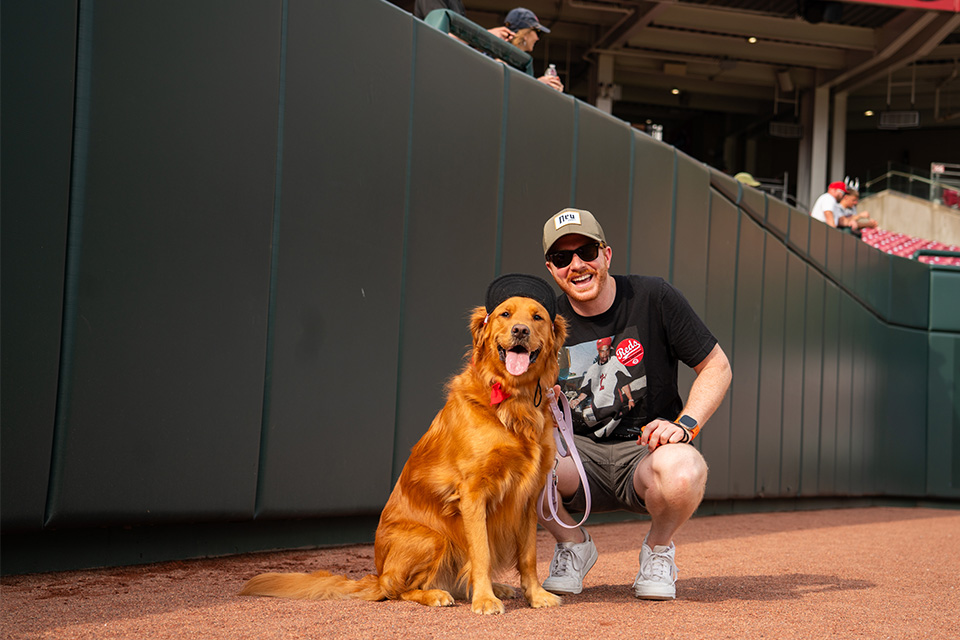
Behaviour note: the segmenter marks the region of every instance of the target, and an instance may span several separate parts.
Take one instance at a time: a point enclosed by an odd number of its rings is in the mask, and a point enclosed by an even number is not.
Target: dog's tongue
[[[511,375],[520,376],[526,372],[530,364],[530,356],[529,352],[522,352],[506,351],[505,365],[507,370]]]

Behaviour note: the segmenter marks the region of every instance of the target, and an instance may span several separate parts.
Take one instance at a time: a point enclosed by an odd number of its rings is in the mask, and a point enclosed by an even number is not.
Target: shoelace
[[[575,563],[574,561],[575,555],[572,549],[561,546],[557,551],[554,560],[554,565],[551,569],[551,575],[568,575],[570,572],[568,565],[575,569]]]
[[[661,582],[666,582],[670,580],[676,581],[675,568],[669,557],[669,551],[663,552],[656,552],[651,549],[651,553],[642,569],[642,574],[645,579]]]

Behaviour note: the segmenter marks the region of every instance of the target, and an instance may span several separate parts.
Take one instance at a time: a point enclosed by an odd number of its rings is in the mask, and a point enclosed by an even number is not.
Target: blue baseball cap
[[[528,9],[522,7],[518,7],[511,10],[507,15],[505,19],[505,25],[511,30],[515,32],[525,28],[531,28],[548,34],[551,30],[543,26],[539,21],[536,15]]]

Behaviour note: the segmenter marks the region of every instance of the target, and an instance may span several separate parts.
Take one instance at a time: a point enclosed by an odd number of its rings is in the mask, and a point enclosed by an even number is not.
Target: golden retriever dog
[[[516,567],[524,597],[532,607],[558,606],[561,599],[543,589],[536,573],[536,502],[556,456],[548,394],[558,377],[558,352],[565,340],[566,321],[556,314],[554,292],[542,278],[521,274],[508,274],[493,281],[487,291],[486,306],[474,309],[470,322],[473,343],[470,359],[462,371],[448,382],[446,403],[412,451],[380,517],[375,539],[375,574],[356,580],[322,571],[296,574],[267,573],[252,578],[240,594],[312,599],[410,600],[429,606],[451,606],[456,599],[471,599],[473,612],[484,614],[503,613],[502,599],[516,595],[511,587],[493,582],[495,575]]]

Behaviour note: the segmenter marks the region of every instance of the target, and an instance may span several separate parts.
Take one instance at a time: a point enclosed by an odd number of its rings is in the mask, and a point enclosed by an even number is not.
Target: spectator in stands
[[[505,18],[505,27],[515,33],[514,37],[509,41],[515,46],[528,53],[532,53],[535,45],[539,40],[541,33],[547,33],[551,31],[542,25],[535,14],[527,8],[518,7],[511,10]],[[545,74],[537,79],[560,92],[564,91],[564,86],[557,75]]]
[[[830,184],[826,193],[822,194],[815,203],[810,213],[810,216],[827,224],[832,227],[837,227],[837,214],[839,210],[839,201],[846,192],[847,187],[843,181],[837,181]]]
[[[854,189],[848,187],[845,193],[841,198],[838,204],[838,210],[837,227],[844,228],[849,228],[854,234],[859,235],[861,230],[867,228],[876,228],[877,222],[869,217],[868,212],[857,212],[856,208],[859,201],[859,193]]]
[[[466,10],[461,0],[415,0],[414,13],[415,17],[422,19],[432,11],[440,9],[446,9],[463,16],[466,16]],[[514,38],[515,33],[506,26],[500,26],[488,29],[488,32],[497,37],[508,42]],[[451,34],[451,37],[459,39]]]
[[[944,187],[942,193],[942,202],[947,206],[955,209],[960,208],[960,193],[956,190]]]
[[[737,181],[752,187],[758,187],[762,184],[749,173],[747,172],[740,172],[734,176]]]

